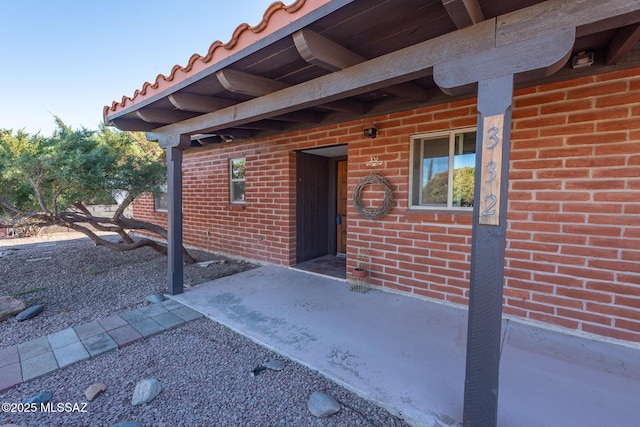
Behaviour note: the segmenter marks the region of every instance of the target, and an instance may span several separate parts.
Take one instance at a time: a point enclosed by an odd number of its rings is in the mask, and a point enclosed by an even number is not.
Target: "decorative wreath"
[[[376,173],[371,173],[371,174],[360,179],[353,191],[353,202],[356,209],[361,216],[368,219],[378,219],[386,215],[391,210],[393,201],[393,188],[386,178]],[[369,185],[378,185],[383,187],[385,193],[383,201],[381,205],[375,209],[366,207],[362,202],[362,193],[364,188]]]

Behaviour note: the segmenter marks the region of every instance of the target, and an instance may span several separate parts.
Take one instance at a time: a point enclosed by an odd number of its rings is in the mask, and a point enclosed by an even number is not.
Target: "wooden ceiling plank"
[[[479,3],[478,0],[442,0],[442,3],[451,19],[452,19],[457,28],[460,29],[470,26],[483,21],[486,19]]]
[[[227,107],[237,102],[235,101],[223,98],[206,96],[195,94],[178,92],[168,96],[169,100],[174,107],[180,110],[185,111],[204,113],[208,113],[221,108]]]
[[[263,96],[276,91],[289,87],[288,84],[271,79],[231,69],[224,69],[216,72],[216,76],[222,85],[227,91],[256,97]]]
[[[631,50],[635,47],[640,39],[640,24],[629,25],[618,30],[609,46],[606,61],[606,65],[615,65]]]
[[[190,112],[175,110],[168,110],[152,108],[143,108],[136,111],[136,115],[142,120],[149,123],[159,123],[166,124],[189,119],[195,117],[197,114]]]

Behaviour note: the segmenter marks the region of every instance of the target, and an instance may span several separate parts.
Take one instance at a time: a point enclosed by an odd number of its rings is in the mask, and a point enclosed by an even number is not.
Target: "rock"
[[[41,391],[41,392],[31,397],[23,402],[23,404],[30,404],[34,403],[38,405],[49,402],[51,400],[52,396],[52,392],[48,391]]]
[[[35,262],[47,260],[51,259],[52,257],[49,256],[49,257],[34,258],[28,259],[27,258],[26,262]]]
[[[136,421],[123,421],[125,422],[120,422],[116,424],[112,425],[112,427],[142,427],[144,426],[140,423]]]
[[[18,314],[16,315],[16,319],[20,321],[31,319],[41,313],[44,309],[44,305],[40,304],[39,305],[35,305],[28,308],[22,311]]]
[[[148,403],[154,399],[161,391],[161,384],[157,379],[153,378],[151,379],[145,379],[138,382],[135,388],[132,399],[131,404],[135,406]]]
[[[273,359],[266,364],[266,367],[272,370],[279,371],[283,369],[285,365],[285,362],[281,360],[277,359]]]
[[[166,299],[164,295],[160,294],[151,294],[153,295],[148,295],[146,298],[146,300],[152,303],[158,303],[163,301]]]
[[[89,401],[93,401],[96,396],[102,392],[106,390],[107,386],[105,384],[101,383],[95,383],[91,385],[83,392]]]
[[[223,259],[219,260],[213,260],[196,263],[200,267],[207,267],[210,265],[215,264],[222,265],[226,264],[226,260]]]
[[[307,405],[309,410],[314,416],[319,417],[327,417],[339,412],[341,408],[339,403],[335,399],[329,395],[323,392],[314,392],[310,397]]]
[[[255,377],[263,371],[267,369],[267,367],[263,365],[258,365],[258,366],[254,368],[251,372],[251,375]]]
[[[14,316],[15,314],[19,313],[25,309],[26,305],[24,301],[10,296],[2,296],[0,299],[0,321],[7,319]]]
[[[196,264],[200,267],[207,267],[215,262],[216,261],[203,261],[205,262],[200,262]]]

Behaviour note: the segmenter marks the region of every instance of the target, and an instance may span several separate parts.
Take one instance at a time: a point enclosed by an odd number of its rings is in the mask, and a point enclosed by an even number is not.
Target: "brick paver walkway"
[[[200,313],[172,300],[166,300],[161,302],[127,311],[58,332],[0,350],[0,393],[26,381],[37,378],[80,361],[94,357],[117,348],[121,348],[155,334],[174,328],[192,320],[202,317]]]

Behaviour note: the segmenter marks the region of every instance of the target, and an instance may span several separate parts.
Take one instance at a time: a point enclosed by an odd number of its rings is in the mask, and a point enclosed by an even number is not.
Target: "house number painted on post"
[[[502,158],[502,150],[504,119],[504,114],[484,117],[483,126],[484,131],[482,145],[482,158],[483,166],[481,172],[481,176],[479,218],[479,223],[485,225],[499,225]]]

